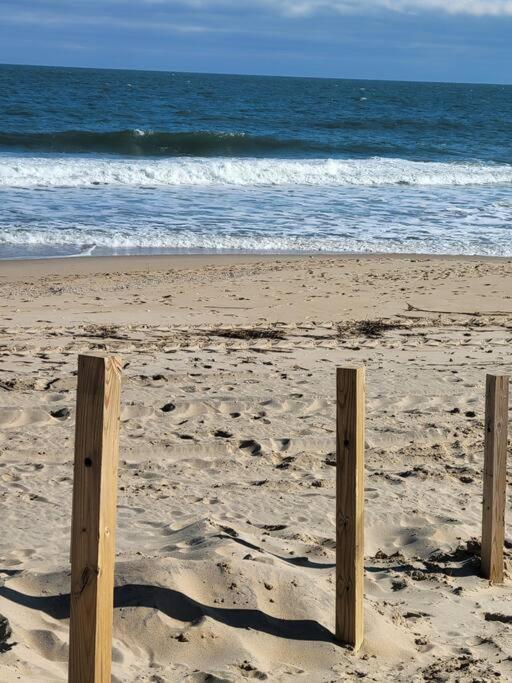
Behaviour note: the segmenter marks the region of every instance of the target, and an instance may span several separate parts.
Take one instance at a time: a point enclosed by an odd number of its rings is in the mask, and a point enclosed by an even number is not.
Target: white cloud
[[[300,18],[322,14],[348,14],[362,16],[377,12],[418,15],[427,12],[434,12],[438,14],[461,15],[480,17],[512,17],[512,0],[74,0],[73,7],[77,12],[67,11],[69,0],[20,0],[8,8],[9,0],[1,12],[11,24],[16,16],[20,22],[29,22],[42,17],[43,23],[65,23],[72,20],[80,10],[85,10],[89,13],[96,8],[101,15],[106,11],[109,6],[119,9],[136,10],[136,16],[144,15],[143,6],[149,11],[156,9],[167,14],[172,11],[173,16],[168,18],[167,24],[176,31],[191,32],[208,31],[207,26],[195,26],[199,17],[199,23],[203,24],[201,14],[208,13],[210,19],[228,16],[232,19],[246,17],[252,13],[269,17],[280,15],[281,17]],[[195,18],[191,25],[180,25],[185,16]],[[55,10],[62,6],[67,10],[58,14]]]
[[[435,11],[450,14],[462,14],[476,16],[512,16],[512,0],[244,0],[242,5],[239,0],[144,0],[145,4],[164,5],[172,6],[176,4],[198,10],[203,9],[230,8],[234,10],[242,8],[246,11],[251,9],[265,8],[278,13],[296,17],[312,15],[319,12],[332,11],[330,12],[361,14],[374,10],[386,10],[394,12],[408,12]]]
[[[331,11],[357,13],[363,13],[367,10],[381,9],[397,12],[437,11],[450,14],[463,14],[477,16],[512,16],[512,0],[260,0],[254,4],[265,4],[269,6],[278,7],[288,14],[295,16],[313,14],[319,11]]]

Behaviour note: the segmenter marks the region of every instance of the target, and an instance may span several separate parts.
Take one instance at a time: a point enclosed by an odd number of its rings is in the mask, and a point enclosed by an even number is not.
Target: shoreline
[[[266,254],[251,252],[244,253],[164,254],[136,255],[108,255],[65,257],[20,258],[0,259],[0,278],[13,279],[54,274],[65,275],[74,275],[112,273],[128,273],[142,270],[159,271],[169,269],[184,269],[200,267],[205,265],[226,266],[261,263],[277,263],[330,260],[352,262],[357,260],[368,263],[379,261],[450,263],[503,263],[512,262],[512,256],[488,256],[449,254],[401,253],[388,253],[384,252],[362,253],[355,252],[339,253],[314,252],[310,253],[278,253]]]

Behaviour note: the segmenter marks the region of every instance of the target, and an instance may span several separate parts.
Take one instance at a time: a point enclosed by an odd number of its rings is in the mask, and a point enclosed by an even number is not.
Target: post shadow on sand
[[[239,537],[237,533],[227,529],[226,527],[221,527],[224,533],[220,533],[213,536],[216,538],[232,540],[249,549],[255,550],[261,553],[265,553],[273,556],[280,560],[296,566],[305,567],[313,569],[326,569],[333,568],[337,565],[334,563],[321,563],[315,562],[304,556],[300,557],[290,557],[278,555],[267,550],[263,550],[261,547],[254,544]]]
[[[257,609],[223,608],[207,606],[173,589],[141,584],[128,584],[114,588],[114,604],[115,608],[128,607],[144,607],[156,609],[175,619],[186,623],[197,624],[206,616],[220,623],[236,628],[248,629],[287,639],[335,643],[334,635],[326,628],[314,620],[304,619],[294,620],[275,617]],[[5,586],[0,586],[0,596],[19,605],[41,611],[56,619],[69,619],[70,609],[70,594],[64,594],[53,596],[31,596]]]

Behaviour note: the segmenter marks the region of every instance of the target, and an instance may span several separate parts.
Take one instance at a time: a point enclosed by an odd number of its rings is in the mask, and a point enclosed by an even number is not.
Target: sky
[[[378,79],[504,83],[512,83],[512,0],[0,0],[0,63],[74,66],[157,70]]]

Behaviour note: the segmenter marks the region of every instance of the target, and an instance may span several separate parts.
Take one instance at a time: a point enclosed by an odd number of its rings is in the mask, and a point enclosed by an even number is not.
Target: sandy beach
[[[90,351],[119,354],[124,362],[123,375],[114,629],[113,680],[117,682],[218,681],[481,681],[512,680],[512,595],[509,582],[495,587],[479,576],[485,373],[493,370],[512,371],[512,259],[420,256],[225,256],[87,258],[0,262],[0,613],[9,621],[0,626],[0,681],[66,681],[69,619],[69,552],[77,355]],[[365,576],[365,643],[357,655],[334,642],[335,367],[365,365],[367,374]],[[512,547],[512,537],[506,534],[507,555]]]

